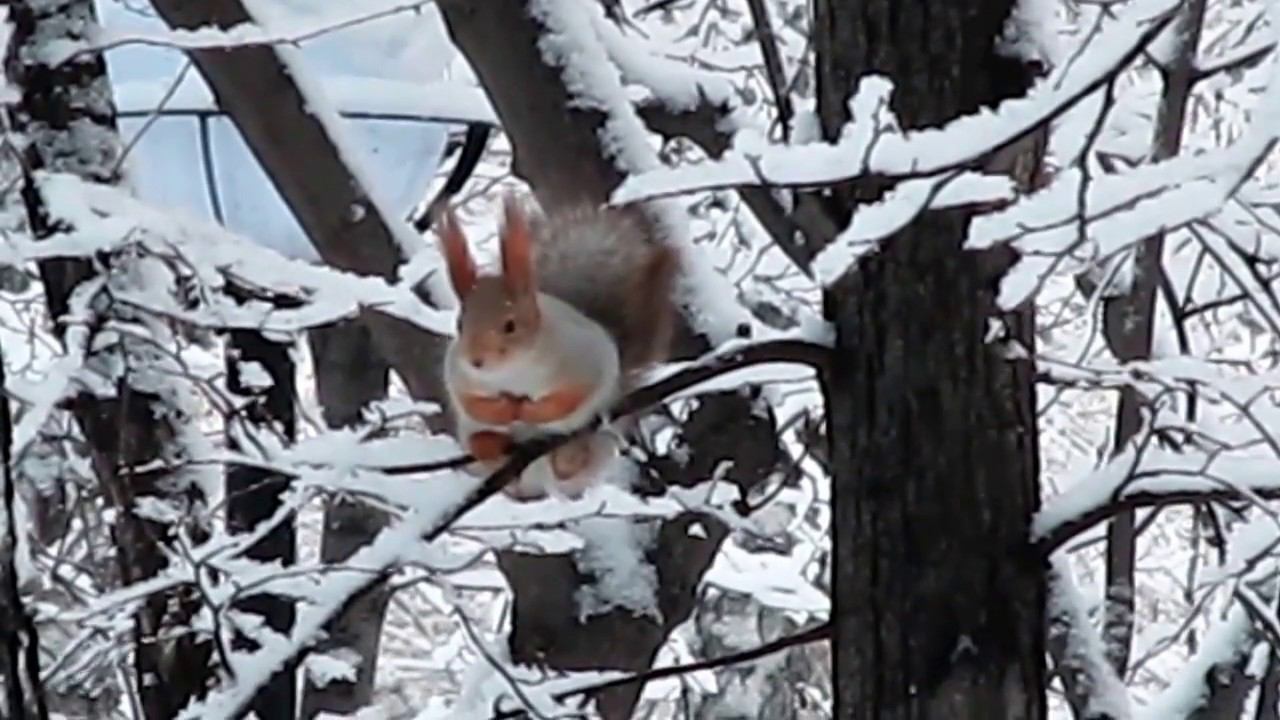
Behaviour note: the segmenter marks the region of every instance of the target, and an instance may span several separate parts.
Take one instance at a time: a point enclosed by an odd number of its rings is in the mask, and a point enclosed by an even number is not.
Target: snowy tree
[[[295,717],[1274,718],[1280,711],[1276,341],[1276,20],[1263,0],[976,0],[566,0],[316,3],[305,0],[15,0],[4,4],[6,142],[1,167],[0,344],[4,374],[0,668],[7,717],[172,718]],[[491,477],[476,479],[442,419],[441,353],[457,321],[435,247],[432,211],[449,204],[489,249],[503,190],[527,192],[549,211],[581,203],[634,206],[650,234],[681,252],[680,325],[673,358],[600,421],[637,416],[622,472],[578,499],[514,503],[499,490],[567,436],[526,443]]]
[[[836,705],[842,717],[910,718],[971,717],[1044,718],[1043,626],[1045,567],[1025,538],[1039,496],[1033,375],[1034,323],[1029,306],[1005,312],[995,303],[1000,281],[1016,258],[1006,245],[976,252],[965,248],[966,229],[981,204],[925,211],[890,235],[827,289],[824,311],[836,326],[835,359],[826,390],[833,490]],[[928,127],[1025,94],[1033,77],[1025,60],[1003,56],[997,43],[1013,4],[1002,1],[926,8],[927,3],[822,3],[814,14],[823,19],[815,44],[819,74],[817,105],[823,138],[833,143],[868,104],[849,100],[856,88],[840,78],[862,78],[857,90],[865,92],[873,74],[893,83],[889,106],[903,130]],[[1009,175],[1015,188],[1031,190],[1037,176],[1043,140],[1036,131],[957,166],[953,171]],[[857,180],[834,193],[832,206],[846,218],[896,189],[875,177]]]

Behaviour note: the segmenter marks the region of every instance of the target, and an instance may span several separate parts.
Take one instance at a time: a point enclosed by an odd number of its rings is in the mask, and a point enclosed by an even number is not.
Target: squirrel
[[[506,196],[500,230],[501,274],[480,275],[453,210],[442,210],[437,226],[450,282],[460,302],[457,331],[446,352],[443,373],[455,434],[477,462],[472,472],[490,472],[501,465],[513,443],[540,435],[578,430],[636,385],[644,370],[668,357],[675,307],[673,288],[679,265],[676,250],[652,238],[632,210],[578,206],[545,215],[527,210],[514,195]],[[552,491],[576,498],[591,484],[594,471],[615,448],[604,433],[591,433],[564,444],[534,464],[504,490],[513,500],[535,500]]]

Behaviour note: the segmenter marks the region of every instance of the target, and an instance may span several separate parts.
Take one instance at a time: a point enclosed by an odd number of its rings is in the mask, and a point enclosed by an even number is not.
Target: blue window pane
[[[124,143],[128,146],[132,144],[125,162],[126,177],[137,195],[159,206],[183,210],[203,219],[214,219],[213,208],[205,180],[205,169],[200,148],[198,123],[195,117],[158,117],[149,126],[144,118],[121,118],[119,124]]]

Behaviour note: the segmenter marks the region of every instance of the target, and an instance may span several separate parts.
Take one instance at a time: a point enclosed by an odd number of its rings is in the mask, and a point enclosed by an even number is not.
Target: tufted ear
[[[514,298],[530,296],[536,292],[535,270],[533,266],[533,239],[528,217],[525,210],[514,195],[510,194],[504,198],[504,222],[500,234],[503,274],[503,281],[509,295]]]
[[[436,226],[439,230],[442,252],[446,262],[451,284],[459,300],[464,299],[471,291],[475,285],[477,274],[475,262],[469,250],[467,239],[463,233],[452,208],[445,208],[438,214]]]

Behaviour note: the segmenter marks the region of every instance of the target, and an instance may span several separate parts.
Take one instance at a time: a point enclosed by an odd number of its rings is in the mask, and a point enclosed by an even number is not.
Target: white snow
[[[772,147],[754,157],[730,150],[722,159],[688,167],[655,169],[630,176],[614,194],[615,203],[632,202],[646,198],[741,185],[819,185],[872,173],[885,178],[925,177],[959,167],[1015,139],[1054,116],[1114,74],[1121,60],[1131,55],[1146,28],[1157,22],[1166,22],[1177,3],[1170,0],[1136,0],[1117,9],[1113,17],[1072,64],[1056,69],[1024,98],[1004,102],[995,112],[983,111],[951,121],[945,127],[898,134],[880,132],[878,128],[855,120],[834,146],[822,143]]]

